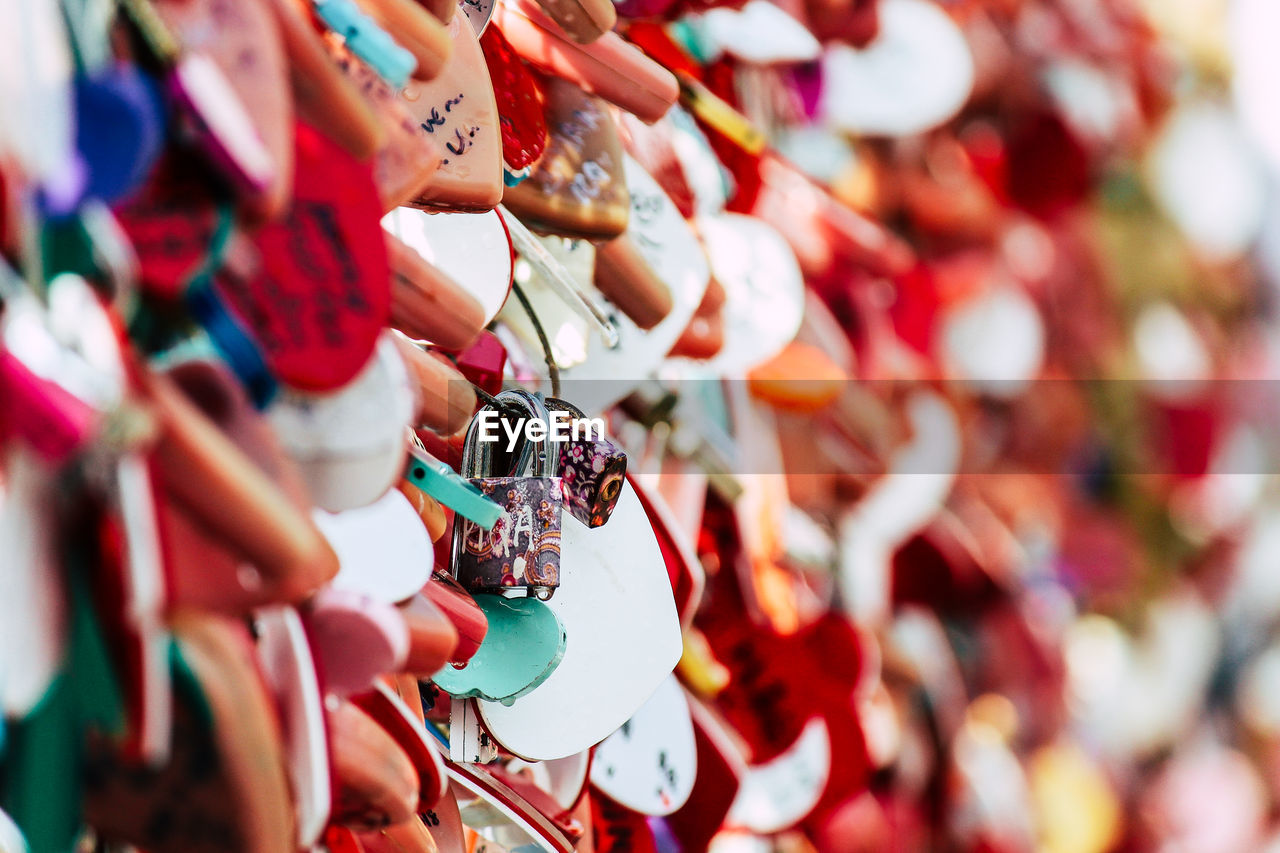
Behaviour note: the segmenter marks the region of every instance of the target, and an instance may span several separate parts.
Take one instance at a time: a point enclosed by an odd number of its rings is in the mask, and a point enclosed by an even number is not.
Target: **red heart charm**
[[[183,287],[206,255],[217,227],[218,213],[203,167],[192,155],[170,148],[161,158],[139,191],[115,207],[113,211],[134,248],[139,264],[139,283],[149,294],[169,299],[179,299]]]
[[[480,43],[496,96],[500,122],[504,163],[509,171],[519,172],[533,165],[542,155],[547,143],[548,129],[545,111],[545,97],[540,82],[526,64],[516,54],[496,27],[488,27],[481,38]]]
[[[266,225],[255,239],[262,258],[261,270],[248,278],[226,275],[218,279],[218,287],[258,341],[273,372],[284,383],[306,391],[331,391],[351,381],[372,355],[378,336],[389,320],[390,276],[384,235],[379,224],[381,208],[371,168],[310,126],[297,124],[295,195],[284,220]]]
[[[644,815],[621,806],[601,795],[591,795],[591,818],[595,853],[657,853],[657,845]]]

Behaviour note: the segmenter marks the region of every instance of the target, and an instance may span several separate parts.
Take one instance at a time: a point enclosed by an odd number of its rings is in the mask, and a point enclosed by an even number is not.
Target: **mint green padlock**
[[[479,698],[509,705],[544,682],[553,673],[563,657],[568,638],[554,611],[536,597],[512,598],[491,594],[476,594],[474,598],[488,619],[488,630],[481,645],[473,657],[461,669],[448,664],[432,677],[436,685],[456,698]]]

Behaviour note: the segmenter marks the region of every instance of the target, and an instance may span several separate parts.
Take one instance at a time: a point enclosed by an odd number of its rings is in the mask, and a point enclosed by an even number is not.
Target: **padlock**
[[[573,517],[589,528],[602,527],[608,520],[620,496],[626,472],[627,458],[625,451],[601,432],[597,434],[590,429],[590,422],[581,410],[572,404],[557,398],[540,398],[526,391],[514,390],[507,393],[522,397],[528,405],[543,404],[552,419],[549,425],[549,440],[555,444],[554,454],[557,459],[555,472],[561,479],[564,506]],[[556,439],[557,432],[568,435],[562,440]]]
[[[166,24],[150,0],[121,0],[121,10],[132,24],[151,57],[163,67],[165,85],[172,102],[184,119],[188,131],[208,160],[244,194],[250,197],[261,196],[276,177],[277,165],[260,136],[244,103],[216,62],[204,53],[187,50]]]
[[[460,517],[455,520],[452,563],[455,576],[468,591],[496,593],[513,597],[531,595],[546,600],[559,584],[560,536],[563,497],[560,478],[554,475],[558,459],[555,449],[546,442],[523,441],[507,476],[492,476],[492,441],[481,441],[482,425],[492,408],[486,405],[473,420],[467,432],[461,472],[504,511],[490,531]],[[505,391],[497,397],[498,405],[510,412],[523,410],[527,417],[549,422],[547,409],[538,398]]]
[[[594,435],[588,427],[588,422],[580,409],[558,398],[547,398],[545,404],[549,412],[567,412],[571,424],[581,424],[577,430],[570,428],[569,439],[557,443],[558,466],[556,470],[561,480],[565,508],[580,522],[590,528],[602,527],[608,520],[620,497],[627,466],[627,454],[621,447],[602,434]]]

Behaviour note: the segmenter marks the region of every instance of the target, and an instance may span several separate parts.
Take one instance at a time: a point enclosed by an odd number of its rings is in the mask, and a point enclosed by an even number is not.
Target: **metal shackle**
[[[500,392],[496,399],[503,402],[514,401],[528,410],[532,418],[539,418],[548,429],[548,436],[539,442],[523,442],[514,470],[515,475],[548,478],[556,476],[558,472],[558,454],[553,452],[549,444],[550,414],[542,396],[519,388]]]

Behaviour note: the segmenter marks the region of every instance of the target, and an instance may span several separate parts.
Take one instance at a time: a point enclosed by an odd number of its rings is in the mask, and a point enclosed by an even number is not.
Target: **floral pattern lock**
[[[464,522],[463,532],[464,538],[457,579],[470,591],[512,593],[519,589],[553,589],[559,586],[560,528],[563,495],[560,477],[499,477],[472,479],[474,485],[503,508],[503,513],[490,532],[470,522]]]
[[[562,482],[565,508],[580,522],[590,528],[602,527],[608,520],[621,494],[627,463],[626,452],[605,436],[577,438],[562,442],[559,447],[558,469]],[[572,417],[582,418],[582,412],[552,397],[546,401],[550,408],[568,411]]]

